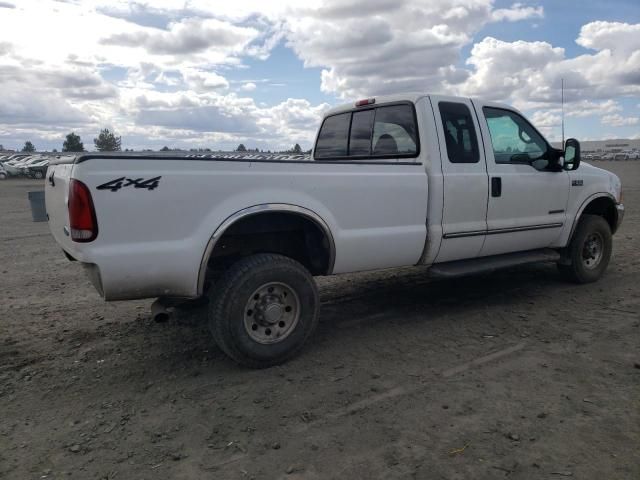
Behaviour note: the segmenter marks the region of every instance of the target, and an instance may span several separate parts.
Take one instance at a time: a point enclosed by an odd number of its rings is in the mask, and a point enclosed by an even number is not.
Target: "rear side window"
[[[372,142],[373,149],[371,155],[378,156],[413,155],[417,154],[417,129],[412,107],[409,105],[403,104],[377,108],[376,111]]]
[[[444,133],[448,158],[451,163],[477,163],[479,160],[479,152],[476,134],[470,111],[466,105],[460,103],[450,102],[440,102],[439,107]]]
[[[319,134],[314,154],[316,158],[325,158],[342,157],[347,156],[349,128],[351,116],[349,112],[326,118]]]
[[[326,118],[321,128],[316,145],[314,156],[318,159],[341,159],[371,157],[415,157],[418,153],[419,145],[416,121],[412,104],[397,104],[343,113]]]

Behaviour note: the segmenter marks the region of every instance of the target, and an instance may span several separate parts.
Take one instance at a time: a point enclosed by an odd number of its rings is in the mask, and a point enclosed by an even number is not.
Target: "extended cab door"
[[[549,169],[549,162],[546,158],[552,148],[541,134],[517,111],[500,106],[473,101],[479,119],[487,161],[490,191],[487,214],[487,234],[480,255],[483,256],[548,247],[557,239],[566,220],[566,208],[569,190],[569,176],[565,170]]]
[[[488,180],[484,150],[482,149],[477,120],[470,100],[451,97],[431,96],[440,150],[444,196],[443,201],[442,224],[443,236],[440,249],[435,260],[436,263],[476,257],[480,253],[485,237],[487,226],[486,220],[488,192]]]

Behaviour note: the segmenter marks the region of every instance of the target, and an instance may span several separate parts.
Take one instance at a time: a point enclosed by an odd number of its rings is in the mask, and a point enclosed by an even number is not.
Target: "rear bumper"
[[[195,298],[195,290],[197,283],[197,279],[193,274],[193,269],[179,269],[180,265],[174,265],[169,261],[161,262],[139,258],[130,258],[122,253],[118,256],[111,256],[104,258],[84,252],[82,256],[75,256],[77,260],[82,266],[89,280],[101,297],[106,301],[127,300],[162,297]],[[72,255],[67,254],[67,259]]]
[[[89,263],[84,263],[82,264],[90,281],[95,288],[98,292],[103,298],[105,297],[103,285],[99,267],[97,265]]]
[[[618,229],[622,223],[624,217],[625,209],[623,204],[617,204],[616,207],[616,212],[617,214],[616,219],[616,223],[614,232],[618,230]]]

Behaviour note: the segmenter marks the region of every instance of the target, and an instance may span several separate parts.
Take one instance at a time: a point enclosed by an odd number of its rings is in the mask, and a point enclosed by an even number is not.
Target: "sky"
[[[255,0],[0,0],[0,145],[14,149],[31,140],[39,150],[61,149],[66,134],[72,131],[80,135],[87,150],[93,149],[93,139],[103,127],[122,135],[122,148],[199,148],[229,150],[242,143],[251,148],[282,151],[298,143],[305,149],[310,148],[323,113],[332,106],[377,95],[410,91],[476,97],[510,103],[523,111],[552,142],[561,136],[561,79],[565,79],[565,135],[584,140],[640,137],[640,2],[636,0],[552,0],[509,2],[498,0]]]

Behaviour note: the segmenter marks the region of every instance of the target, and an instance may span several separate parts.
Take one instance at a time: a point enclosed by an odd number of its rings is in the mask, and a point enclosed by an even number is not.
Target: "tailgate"
[[[45,181],[45,193],[46,209],[48,217],[50,230],[56,240],[66,252],[73,255],[74,245],[69,235],[69,221],[68,206],[69,184],[74,164],[55,164],[49,166]]]

